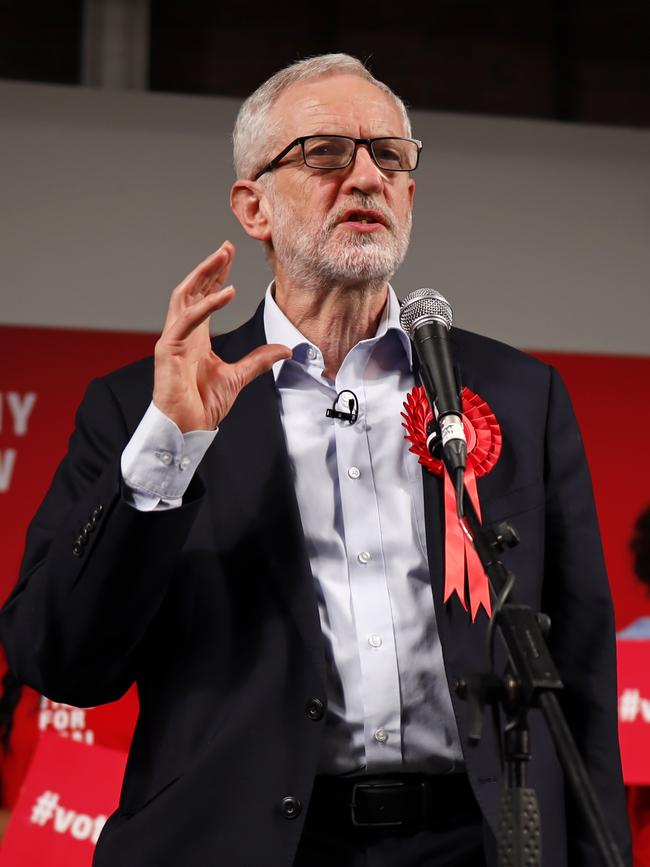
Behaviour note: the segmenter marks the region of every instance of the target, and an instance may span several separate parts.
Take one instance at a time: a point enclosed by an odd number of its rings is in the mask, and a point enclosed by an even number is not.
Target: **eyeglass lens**
[[[309,167],[325,169],[345,167],[351,162],[356,145],[354,139],[345,137],[329,136],[314,136],[306,138],[303,145],[305,162]],[[400,171],[411,171],[416,167],[418,156],[418,147],[415,142],[398,138],[383,138],[373,140],[370,146],[373,157],[379,167],[387,170]]]

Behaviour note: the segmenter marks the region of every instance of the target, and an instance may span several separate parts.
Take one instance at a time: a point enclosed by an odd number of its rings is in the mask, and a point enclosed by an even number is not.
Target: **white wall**
[[[169,289],[226,237],[236,242],[238,254],[232,276],[240,296],[214,324],[220,331],[238,324],[253,311],[269,278],[260,249],[246,237],[227,207],[232,174],[229,137],[237,106],[236,100],[101,91],[0,81],[0,323],[158,331],[163,320]],[[426,142],[421,166],[415,176],[418,184],[413,243],[406,262],[394,282],[400,295],[425,284],[438,288],[453,303],[457,324],[530,348],[648,354],[650,247],[650,132],[414,112],[414,132]]]

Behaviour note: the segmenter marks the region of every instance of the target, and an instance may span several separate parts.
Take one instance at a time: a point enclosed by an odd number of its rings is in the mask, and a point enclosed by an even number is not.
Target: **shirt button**
[[[383,728],[379,728],[374,734],[374,739],[379,743],[383,744],[387,742],[388,738],[388,734]]]
[[[360,477],[361,473],[360,469],[355,466],[353,466],[348,469],[348,476],[352,479],[357,479]]]
[[[161,462],[165,465],[171,464],[172,460],[172,456],[170,452],[166,451],[162,451],[158,455]]]
[[[373,634],[368,638],[368,642],[371,647],[375,648],[379,648],[382,644],[382,639],[379,635]]]
[[[364,565],[368,563],[371,559],[371,554],[367,551],[362,551],[358,554],[357,558],[360,563]]]
[[[316,359],[318,354],[316,349],[314,347],[310,346],[307,351],[307,355],[308,359],[312,361]]]
[[[189,467],[191,462],[189,457],[185,456],[186,457],[183,457],[179,463],[179,466],[180,470],[184,471],[185,470]]]

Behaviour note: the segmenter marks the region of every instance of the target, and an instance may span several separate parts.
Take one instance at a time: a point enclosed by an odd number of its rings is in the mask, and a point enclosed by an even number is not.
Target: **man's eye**
[[[305,143],[305,150],[308,159],[316,158],[314,159],[333,158],[340,157],[347,153],[346,145],[344,142],[334,139],[318,139]]]
[[[402,161],[402,155],[400,151],[391,147],[382,146],[378,148],[375,146],[375,154],[377,159],[383,163],[390,164],[401,165]]]
[[[313,146],[309,147],[308,152],[308,156],[326,156],[332,153],[333,151],[332,147],[328,144],[320,144]]]

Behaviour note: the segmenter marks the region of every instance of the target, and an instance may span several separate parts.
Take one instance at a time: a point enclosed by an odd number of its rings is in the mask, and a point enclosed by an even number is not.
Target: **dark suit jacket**
[[[141,707],[118,811],[109,821],[97,847],[95,867],[290,866],[295,853],[317,765],[324,723],[313,711],[312,699],[325,701],[323,648],[316,600],[271,373],[246,387],[223,424],[178,510],[140,514],[121,498],[120,455],[151,399],[153,365],[149,358],[92,383],[80,408],[68,451],[30,528],[20,582],[0,616],[2,638],[17,676],[52,699],[83,706],[115,700],[137,680]],[[516,600],[547,611],[553,622],[550,644],[565,682],[564,708],[619,842],[628,847],[617,741],[613,618],[588,475],[580,439],[566,392],[557,374],[548,366],[494,341],[456,329],[452,337],[465,384],[489,402],[503,431],[503,450],[496,468],[478,483],[485,520],[513,519],[523,541],[503,558],[517,576]],[[562,772],[538,712],[532,712],[532,777],[541,804],[546,867],[599,864],[588,842],[585,827],[567,796]],[[442,605],[441,481],[423,471],[429,564],[436,613],[448,678],[483,666],[486,616],[473,623],[456,601]],[[501,774],[495,729],[487,717],[480,746],[467,746],[465,705],[452,693],[470,779],[488,824],[496,827]],[[261,307],[253,321],[215,340],[215,352],[233,361],[265,340]],[[294,818],[285,817],[281,802],[289,795],[301,802]]]

